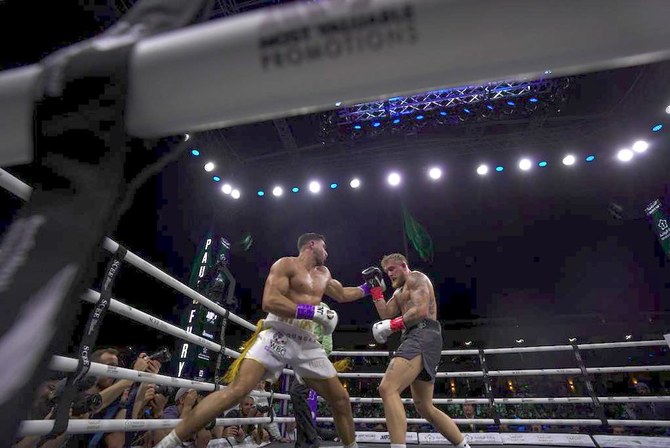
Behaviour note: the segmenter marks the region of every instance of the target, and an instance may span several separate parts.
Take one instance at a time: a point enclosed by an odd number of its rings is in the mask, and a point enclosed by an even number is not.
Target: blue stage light
[[[331,183],[330,186],[331,189],[336,189],[338,186],[338,184],[336,183]]]
[[[417,115],[416,118],[418,120],[420,120],[424,119],[424,116],[422,115]]]
[[[497,172],[502,172],[504,169],[504,167],[502,166],[497,166],[496,169]]]
[[[258,196],[261,197],[265,195],[264,191],[260,190],[257,193]]]
[[[291,191],[294,193],[297,193],[301,190],[297,187],[293,187]]]
[[[663,125],[661,124],[657,124],[653,126],[652,129],[653,132],[657,132],[663,129]]]
[[[486,109],[492,110],[495,108],[491,105],[489,104],[485,106],[488,108]]]
[[[357,124],[352,127],[357,130],[363,129],[362,128],[362,126],[358,124]]]
[[[533,97],[529,99],[529,102],[533,103],[537,103],[539,100],[537,98]]]
[[[394,119],[392,123],[395,124],[401,123],[399,122],[402,121],[398,118]]]
[[[585,162],[593,162],[591,161],[595,160],[595,156],[594,155],[591,155],[587,156],[585,160],[587,161]]]
[[[446,116],[449,114],[445,111],[440,111],[439,115],[440,114],[442,116]]]
[[[220,182],[221,178],[218,176],[213,176],[213,181],[216,182]]]
[[[507,104],[510,106],[515,106],[515,105],[514,101],[510,101],[512,100],[508,101],[507,100]]]
[[[379,122],[374,122],[373,124],[373,128],[374,126],[375,128],[380,126],[382,124]]]
[[[197,149],[193,149],[191,152],[192,155],[197,157],[198,155],[199,157],[200,153]]]
[[[545,167],[547,166],[547,162],[546,161],[542,161],[537,164],[541,167]]]
[[[463,110],[464,112],[469,114],[470,112],[471,114],[471,110],[467,108],[464,108]]]

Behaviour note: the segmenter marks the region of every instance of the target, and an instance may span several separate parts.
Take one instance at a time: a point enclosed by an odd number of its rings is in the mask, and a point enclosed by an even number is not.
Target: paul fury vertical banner
[[[230,258],[230,244],[227,239],[208,233],[202,241],[192,266],[189,286],[196,291],[221,306],[228,283],[227,279],[221,271],[224,266],[228,266]],[[207,381],[212,379],[214,366],[211,361],[217,355],[202,347],[186,342],[179,342],[177,348],[178,357],[177,377]],[[187,331],[212,341],[218,340],[221,324],[221,316],[190,299],[181,310],[181,326]]]
[[[660,199],[656,199],[645,208],[646,215],[649,217],[655,232],[659,240],[661,247],[666,255],[670,260],[670,220],[668,210],[667,208]]]

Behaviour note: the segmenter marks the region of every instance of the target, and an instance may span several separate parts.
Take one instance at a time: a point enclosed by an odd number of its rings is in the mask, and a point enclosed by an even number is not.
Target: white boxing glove
[[[404,321],[402,316],[394,319],[388,319],[375,323],[372,328],[373,335],[375,340],[379,343],[385,343],[391,334],[397,331],[401,331],[404,327]]]
[[[325,335],[329,335],[333,333],[338,323],[338,316],[336,312],[324,306],[317,306],[305,304],[298,304],[296,310],[296,318],[301,319],[310,319],[322,326],[324,336]]]

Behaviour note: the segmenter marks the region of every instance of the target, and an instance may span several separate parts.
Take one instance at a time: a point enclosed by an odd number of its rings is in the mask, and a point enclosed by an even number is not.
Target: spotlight
[[[335,105],[337,107],[341,106],[342,103],[340,102],[336,102]]]
[[[416,118],[416,120],[422,120],[424,119],[424,115],[418,115],[414,118]]]
[[[265,195],[264,191],[260,190],[257,193],[258,196],[261,197]]]
[[[535,97],[531,97],[529,100],[530,103],[537,103],[539,100],[536,98]]]
[[[526,341],[522,338],[518,339],[516,339],[516,343],[518,344],[522,344]]]
[[[291,191],[294,193],[297,193],[301,190],[297,187],[293,187]]]
[[[241,195],[239,190],[237,189],[233,189],[231,193],[231,197],[234,199],[239,199]]]
[[[570,343],[572,343],[576,342],[577,338],[575,337],[571,337],[568,339]]]
[[[653,126],[652,129],[653,132],[657,132],[663,129],[663,125],[661,124],[657,124]]]
[[[399,124],[401,120],[399,119],[401,118],[397,118],[393,120],[392,123],[395,124]]]
[[[188,141],[190,138],[190,134],[186,133],[188,134],[185,134],[184,139],[184,141]]]
[[[468,108],[464,108],[463,111],[468,114],[472,113],[470,112],[472,111]]]
[[[632,159],[634,154],[631,150],[625,148],[620,150],[617,154],[617,158],[621,161],[623,162],[627,162]]]
[[[532,164],[530,160],[525,158],[519,161],[519,168],[522,170],[526,171],[530,169]]]
[[[321,187],[321,185],[316,181],[311,181],[309,184],[309,190],[313,193],[317,193],[320,191]]]
[[[204,165],[204,167],[205,171],[210,172],[214,170],[215,168],[215,166],[213,162],[209,162]]]
[[[362,126],[358,124],[356,124],[352,127],[356,130],[358,130],[362,129]]]
[[[625,336],[625,340],[628,341],[632,339],[632,335],[630,334],[626,335]]]
[[[442,173],[441,169],[437,167],[434,167],[429,170],[428,174],[431,179],[435,180],[439,179],[442,175]]]
[[[387,178],[388,183],[392,186],[396,186],[400,184],[401,179],[399,174],[394,172],[394,173],[389,174]]]
[[[439,114],[441,116],[446,116],[449,114],[445,111],[440,111]]]
[[[497,166],[496,169],[497,172],[502,172],[504,169],[504,167],[502,166]]]
[[[373,122],[373,125],[372,126],[376,128],[380,126],[382,124],[379,122]]]
[[[226,183],[221,188],[221,189],[224,194],[229,194],[232,192],[232,188],[231,185]],[[261,195],[259,194],[259,196],[263,196]],[[261,193],[263,192],[258,192]]]
[[[670,105],[668,105],[665,110],[666,114],[670,114]]]
[[[591,162],[595,160],[595,156],[594,155],[590,155],[588,156],[587,156],[585,160],[587,161],[585,162]]]
[[[338,186],[338,184],[336,183],[331,183],[330,186],[331,189],[336,189]]]
[[[515,105],[515,102],[510,100],[506,102],[506,104],[512,107],[516,106]]]
[[[470,346],[472,345],[472,341],[466,341],[465,344],[465,346]]]
[[[191,149],[191,154],[196,157],[200,155],[200,154],[199,150],[195,149],[193,149],[192,151]]]
[[[494,106],[490,104],[487,104],[486,107],[489,110],[494,110]]]
[[[477,168],[477,174],[481,175],[482,176],[487,174],[488,172],[488,166],[483,164]]]
[[[647,142],[645,141],[639,140],[634,143],[632,147],[633,151],[637,153],[641,153],[645,152],[648,148],[649,146]]]
[[[283,189],[279,186],[277,186],[273,188],[272,193],[275,197],[279,197],[282,196],[283,192]]]
[[[213,176],[213,181],[216,182],[220,182],[221,178],[218,176]]]
[[[563,158],[562,162],[564,165],[569,166],[573,165],[574,164],[576,160],[574,156],[572,155],[567,155]]]
[[[538,166],[542,167],[546,167],[548,163],[546,161],[542,161],[538,163]]]
[[[361,183],[359,179],[357,178],[355,178],[351,180],[350,183],[351,188],[355,188],[353,189],[359,188]]]

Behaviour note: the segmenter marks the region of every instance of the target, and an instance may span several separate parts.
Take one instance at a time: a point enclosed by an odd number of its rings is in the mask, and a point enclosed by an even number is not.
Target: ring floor
[[[360,443],[357,445],[361,448],[388,448],[391,446],[387,443],[383,444],[369,443]],[[264,446],[274,448],[295,448],[295,443],[282,443],[274,442]],[[504,445],[507,447],[540,448],[553,447],[560,447],[557,445]],[[434,445],[423,444],[419,445],[407,445],[410,447],[414,446],[424,448],[449,448],[449,445]],[[474,448],[500,448],[500,445],[490,445],[486,444],[484,445],[479,444],[475,445],[470,445]],[[341,444],[330,442],[326,442],[319,445],[322,447],[334,447],[342,448]],[[560,448],[566,448],[566,445],[561,445]]]

